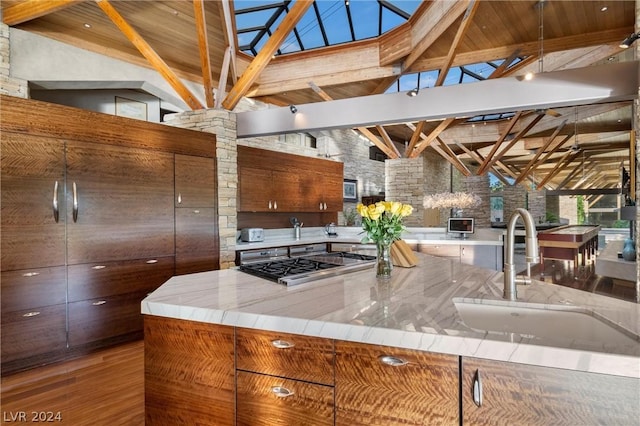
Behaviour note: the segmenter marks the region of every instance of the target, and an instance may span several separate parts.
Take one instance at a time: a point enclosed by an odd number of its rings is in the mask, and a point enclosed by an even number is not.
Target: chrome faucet
[[[516,284],[530,284],[531,268],[531,263],[539,263],[539,250],[535,225],[533,218],[527,210],[519,207],[511,216],[508,221],[505,251],[504,276],[504,289],[503,298],[512,301],[517,300],[517,289]],[[514,261],[515,227],[517,221],[520,216],[525,224],[525,259],[527,263],[527,277],[516,277]]]

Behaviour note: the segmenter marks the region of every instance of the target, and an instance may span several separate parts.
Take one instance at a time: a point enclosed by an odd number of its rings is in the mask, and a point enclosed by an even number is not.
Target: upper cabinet
[[[216,207],[216,174],[215,159],[203,157],[175,154],[175,207]]]
[[[336,212],[342,210],[342,196],[343,164],[338,162],[282,153],[254,148],[238,146],[238,212]]]

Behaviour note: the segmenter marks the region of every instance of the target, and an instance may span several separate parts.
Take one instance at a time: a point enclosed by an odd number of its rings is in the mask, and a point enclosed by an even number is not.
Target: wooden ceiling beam
[[[147,60],[171,86],[190,108],[195,110],[204,108],[198,99],[192,94],[175,73],[142,37],[117,11],[108,0],[95,0],[97,4],[100,8]]]
[[[358,127],[357,130],[373,143],[386,154],[389,158],[393,159],[398,157],[395,152],[385,145],[386,144],[382,141],[368,129],[364,127]]]
[[[556,164],[554,168],[549,172],[547,174],[543,180],[537,185],[537,190],[540,190],[547,183],[568,164],[577,153],[578,152],[573,152],[569,150],[563,156]]]
[[[583,158],[581,162],[572,170],[570,172],[556,187],[557,190],[561,189],[571,181],[577,174],[580,170],[584,163],[585,159]]]
[[[466,167],[464,168],[460,167],[460,164],[453,159],[456,157],[452,157],[445,152],[440,146],[434,144],[429,146],[436,152],[447,161],[451,164],[459,171],[466,176],[469,176],[464,173],[467,173]]]
[[[445,130],[451,125],[457,121],[463,121],[452,118],[446,118],[427,136],[418,144],[414,144],[413,149],[409,146],[404,154],[409,158],[415,158],[420,155],[420,153],[433,143],[434,140]],[[420,128],[420,134],[422,131]],[[423,123],[425,121],[420,121]],[[412,139],[413,142],[413,136]]]
[[[260,74],[267,66],[278,49],[286,38],[313,3],[313,0],[297,0],[285,16],[277,28],[269,38],[254,59],[245,70],[226,96],[222,104],[227,110],[233,110],[238,103],[258,78]]]
[[[235,19],[232,18],[230,0],[220,0],[216,2],[218,6],[221,19],[221,26],[224,38],[231,53],[229,58],[230,62],[230,68],[232,80],[234,84],[236,83],[238,78],[237,63],[237,58],[236,53],[237,49],[236,44],[236,35]]]
[[[2,19],[3,23],[9,26],[14,26],[49,14],[69,7],[82,2],[86,0],[27,0],[10,5],[2,10]]]
[[[225,50],[222,67],[220,71],[220,78],[218,84],[218,88],[216,94],[215,100],[214,107],[218,109],[221,108],[223,99],[226,95],[226,89],[229,71],[231,67],[231,58],[233,54],[229,45]]]
[[[475,161],[479,164],[481,164],[484,162],[484,158],[481,154],[476,151],[473,151],[469,149],[462,143],[456,141],[455,144],[466,153]],[[493,166],[491,168],[492,173],[505,185],[509,185],[510,184],[503,174]]]
[[[567,122],[566,118],[556,129],[553,134],[549,137],[542,147],[537,150],[534,156],[525,167],[521,174],[516,180],[515,184],[522,182],[527,175],[534,170],[535,170],[534,166],[537,160],[548,147],[555,139]]]
[[[502,158],[511,148],[543,118],[543,114],[539,114],[523,129],[517,134],[513,138],[500,152],[492,157],[488,158],[488,164],[484,168],[482,173],[486,172],[486,169]]]
[[[473,0],[468,6],[462,19],[462,21],[451,44],[443,66],[441,67],[434,86],[441,86],[444,82],[447,74],[456,55],[460,42],[464,37],[472,21],[480,2],[479,0]]]
[[[460,160],[457,156],[441,138],[437,137],[435,138],[440,146],[439,148],[450,158],[445,158],[461,172],[465,177],[470,177],[471,173],[467,167]]]
[[[395,158],[399,158],[401,155],[395,144],[393,142],[386,130],[385,130],[383,126],[378,125],[377,124],[376,129],[381,136],[386,145],[392,150],[394,151],[397,157]]]
[[[417,60],[451,27],[468,8],[470,0],[450,2],[442,1],[422,2],[424,6],[420,8],[415,15],[410,18],[409,22],[411,26],[411,50],[409,54],[403,62],[403,69],[408,71]]]
[[[508,68],[519,55],[521,50],[518,48],[512,53],[492,72],[487,79],[492,79],[496,78],[503,77],[506,72]]]
[[[198,41],[200,61],[201,65],[205,98],[207,108],[211,108],[214,107],[213,84],[211,70],[211,63],[209,53],[209,45],[207,33],[207,26],[204,7],[204,0],[193,0],[195,24]]]
[[[484,162],[480,166],[477,171],[477,175],[482,175],[490,165],[489,164],[490,160],[495,154],[499,148],[502,143],[510,133],[523,114],[523,111],[518,111],[514,117],[510,120],[508,125],[502,133],[492,148],[490,152],[486,157]]]
[[[544,51],[545,55],[550,53],[598,45],[615,43],[616,46],[627,36],[634,30],[633,26],[625,27],[582,34],[579,36],[571,36],[555,38],[545,38],[544,43]],[[539,42],[536,40],[530,42],[511,45],[507,45],[489,49],[461,52],[456,56],[452,66],[457,66],[499,59],[508,57],[515,49],[521,49],[521,55],[527,57],[539,54]],[[442,67],[446,60],[446,56],[436,57],[422,58],[413,63],[411,67],[407,71],[412,72],[420,70],[438,69]]]

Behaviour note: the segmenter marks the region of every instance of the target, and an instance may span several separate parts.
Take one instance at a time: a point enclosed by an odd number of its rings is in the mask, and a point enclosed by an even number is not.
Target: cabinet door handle
[[[285,349],[292,348],[296,345],[293,343],[285,340],[277,339],[272,341],[271,342],[272,346],[279,349]]]
[[[106,304],[106,301],[104,300],[100,300],[102,301],[97,301],[92,303],[93,306],[98,306]]]
[[[481,407],[483,398],[482,391],[482,383],[480,374],[479,370],[476,370],[476,371],[473,382],[473,400],[475,404],[479,407]]]
[[[73,203],[73,211],[72,209],[73,221],[74,223],[77,222],[78,214],[78,195],[76,182],[75,181],[72,183]]]
[[[271,389],[273,393],[276,397],[283,398],[289,397],[295,394],[294,393],[294,392],[284,387],[280,386],[273,386]]]
[[[38,272],[28,272],[23,274],[21,274],[25,277],[32,277],[40,275],[40,273]]]
[[[180,203],[181,205],[182,201],[181,193],[178,193],[177,201],[179,205]]]
[[[22,315],[24,317],[33,317],[41,314],[40,313],[39,311],[32,311],[34,312],[29,312]]]
[[[101,270],[106,268],[106,265],[94,265],[96,266],[92,266],[91,269],[96,270]]]
[[[53,200],[52,204],[53,212],[53,217],[56,223],[58,223],[59,219],[58,193],[59,183],[57,179],[54,184],[53,195]]]
[[[379,357],[379,358],[381,362],[390,366],[403,366],[409,363],[405,360],[404,359],[392,356],[386,355],[388,356],[383,356]]]
[[[147,260],[146,263],[149,264],[154,264],[158,262],[158,260],[156,259],[149,259],[151,260]]]
[[[277,205],[277,201],[274,201],[273,205],[275,210],[276,209],[278,208]]]
[[[323,203],[323,209],[326,210],[327,210],[327,204],[325,203]]]
[[[323,207],[322,206],[322,202],[320,202],[319,204],[319,208],[321,211]]]
[[[270,209],[272,209],[272,204],[271,200],[269,200],[268,207]]]

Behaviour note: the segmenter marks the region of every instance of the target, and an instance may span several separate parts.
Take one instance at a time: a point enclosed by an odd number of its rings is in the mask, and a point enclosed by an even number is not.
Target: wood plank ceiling
[[[243,96],[280,106],[349,98],[383,93],[404,75],[436,70],[440,72],[433,85],[443,85],[450,68],[482,62],[494,63],[489,79],[522,74],[528,71],[551,71],[633,59],[632,49],[622,50],[618,44],[635,29],[635,1],[608,0],[572,1],[503,1],[493,0],[423,1],[405,23],[379,37],[281,55],[276,54],[283,41],[313,4],[310,0],[283,2],[289,11],[255,57],[239,52],[232,0],[127,1],[123,0],[2,0],[3,22],[14,27],[158,71],[191,109],[222,107],[232,111]],[[405,123],[356,129],[392,158],[417,156],[426,150],[434,150],[465,175],[492,173],[505,182],[509,179],[539,188],[556,189],[616,188],[620,183],[620,166],[629,167],[632,138],[632,107],[630,101],[600,105],[583,105],[552,110],[516,111],[510,119],[488,121],[450,118],[431,122]],[[203,84],[204,105],[180,80],[185,79]]]

